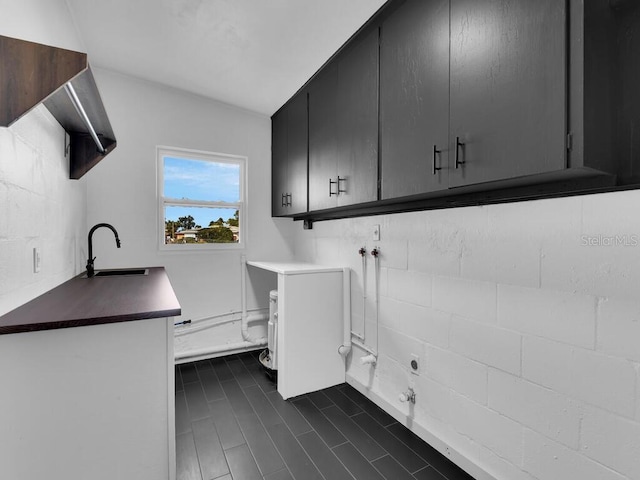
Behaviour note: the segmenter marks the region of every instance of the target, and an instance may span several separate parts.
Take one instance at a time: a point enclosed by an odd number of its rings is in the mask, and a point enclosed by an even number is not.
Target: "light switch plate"
[[[374,225],[373,228],[373,233],[372,237],[373,241],[380,241],[380,225]]]

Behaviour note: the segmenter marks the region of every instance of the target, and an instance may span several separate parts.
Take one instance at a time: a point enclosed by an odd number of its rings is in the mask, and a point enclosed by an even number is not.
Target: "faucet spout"
[[[102,227],[109,228],[114,234],[117,248],[121,248],[121,242],[119,238],[118,233],[115,228],[111,225],[106,223],[99,223],[92,227],[89,232],[88,237],[88,259],[86,267],[87,277],[93,277],[95,273],[94,265],[94,261],[96,257],[93,257],[93,253],[92,240],[93,234],[97,229]]]

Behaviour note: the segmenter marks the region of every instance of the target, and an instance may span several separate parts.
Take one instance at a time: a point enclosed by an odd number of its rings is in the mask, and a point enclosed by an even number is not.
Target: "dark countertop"
[[[79,275],[8,313],[0,317],[0,334],[7,334],[120,322],[176,316],[181,315],[181,308],[165,271],[164,267],[149,267],[147,275],[82,278],[86,272]]]

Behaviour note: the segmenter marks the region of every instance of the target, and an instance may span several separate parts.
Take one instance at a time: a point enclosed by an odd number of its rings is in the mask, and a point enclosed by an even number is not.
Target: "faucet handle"
[[[87,277],[89,277],[89,278],[94,276],[95,269],[94,268],[94,263],[93,263],[96,257],[95,257],[88,259],[86,267]]]

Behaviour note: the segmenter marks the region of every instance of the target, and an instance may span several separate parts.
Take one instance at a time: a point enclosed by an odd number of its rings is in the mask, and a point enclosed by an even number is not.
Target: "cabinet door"
[[[334,61],[326,66],[320,74],[309,84],[309,210],[313,211],[337,206],[337,184],[330,184],[330,181],[337,181],[337,126],[336,122],[337,110],[337,69]]]
[[[541,173],[565,168],[566,96],[566,2],[554,0],[451,0],[450,131],[450,185],[454,187]]]
[[[287,192],[288,213],[292,215],[307,212],[307,182],[308,160],[308,131],[307,94],[304,90],[291,100],[287,106],[288,113],[287,118],[288,167],[287,174]]]
[[[285,106],[272,116],[272,216],[282,216],[287,214],[286,202],[287,168],[287,111]]]
[[[408,0],[382,23],[380,58],[380,103],[381,165],[381,198],[388,199],[446,189],[448,184],[449,72],[449,0]]]
[[[338,126],[338,159],[337,174],[340,178],[339,186],[338,206],[342,206],[378,200],[378,79],[379,29],[375,26],[364,32],[345,50],[337,58],[338,78],[338,114],[335,120]]]

